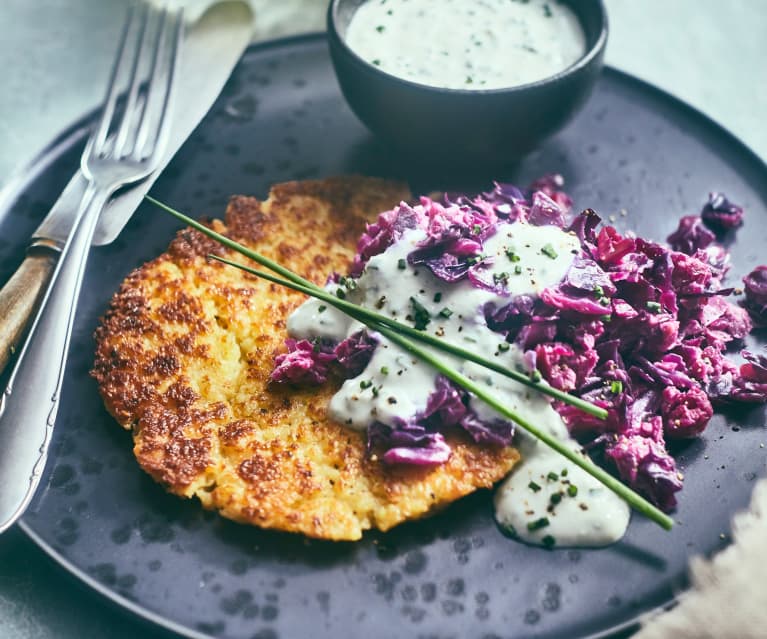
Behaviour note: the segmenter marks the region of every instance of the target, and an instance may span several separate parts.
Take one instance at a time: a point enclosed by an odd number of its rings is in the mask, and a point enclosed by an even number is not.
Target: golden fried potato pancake
[[[245,261],[192,229],[180,231],[165,253],[131,273],[122,284],[96,332],[97,349],[93,372],[107,408],[122,426],[133,431],[135,457],[143,469],[175,495],[199,498],[203,505],[239,522],[334,540],[356,540],[370,527],[386,530],[403,521],[420,517],[480,487],[490,487],[510,470],[518,457],[516,450],[480,447],[458,432],[447,436],[454,451],[448,463],[436,468],[388,467],[365,456],[365,435],[328,420],[325,407],[341,382],[333,379],[319,389],[301,390],[268,384],[275,355],[284,351],[286,316],[303,301],[303,296],[206,258],[208,252]],[[293,182],[275,186],[266,201],[240,196],[231,198],[224,221],[212,221],[213,228],[321,284],[332,270],[346,272],[365,222],[409,196],[403,185],[374,178],[348,177],[321,181]]]

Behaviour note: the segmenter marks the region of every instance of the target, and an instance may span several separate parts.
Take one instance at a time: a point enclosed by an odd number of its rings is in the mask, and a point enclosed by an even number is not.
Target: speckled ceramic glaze
[[[545,550],[523,546],[504,537],[493,522],[490,494],[481,491],[431,519],[405,525],[387,534],[370,533],[358,544],[318,542],[237,525],[163,492],[134,463],[130,437],[106,414],[89,373],[93,355],[92,333],[111,296],[128,271],[164,250],[178,226],[151,206],[142,206],[114,245],[95,249],[90,259],[52,451],[39,493],[21,525],[36,541],[75,574],[134,612],[188,635],[258,639],[378,637],[579,637],[601,634],[630,623],[640,613],[669,601],[684,583],[688,557],[713,552],[727,543],[730,516],[748,503],[753,483],[765,467],[765,422],[762,408],[715,416],[704,437],[676,448],[686,478],[674,529],[670,534],[636,516],[624,540],[604,550]],[[722,190],[747,209],[746,223],[733,240],[733,282],[763,259],[767,236],[767,168],[738,142],[695,111],[629,77],[607,69],[587,107],[566,130],[528,158],[510,175],[486,175],[474,186],[487,187],[494,178],[525,183],[544,172],[562,172],[578,207],[592,206],[619,226],[661,240],[674,228],[679,215],[697,212],[711,190]],[[353,172],[411,178],[415,189],[466,186],[453,178],[435,182],[384,151],[348,110],[336,85],[323,37],[311,36],[249,49],[216,105],[155,186],[152,195],[196,216],[222,215],[229,193],[265,195],[271,182]],[[52,150],[47,164],[0,213],[0,281],[5,279],[21,258],[24,242],[76,168],[84,132]]]

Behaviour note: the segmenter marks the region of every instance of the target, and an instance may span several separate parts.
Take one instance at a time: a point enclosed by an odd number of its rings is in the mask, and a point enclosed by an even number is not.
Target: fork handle
[[[17,348],[49,282],[59,256],[59,251],[46,247],[35,248],[30,249],[24,260],[13,275],[0,290],[0,375]]]
[[[88,252],[99,214],[112,192],[89,186],[85,194],[75,227],[65,245],[49,286],[17,361],[7,387],[0,401],[0,532],[6,529],[24,512],[36,489],[45,465],[50,437],[58,409],[68,349],[75,317],[76,306],[84,275]]]

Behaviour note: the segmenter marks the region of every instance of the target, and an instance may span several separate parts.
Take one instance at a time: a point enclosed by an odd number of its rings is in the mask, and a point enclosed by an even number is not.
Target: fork
[[[120,187],[143,180],[159,167],[167,140],[173,96],[173,82],[183,31],[182,9],[158,8],[142,3],[131,8],[122,35],[100,120],[89,140],[81,158],[81,168],[89,183],[78,211],[78,219],[64,247],[54,275],[0,402],[0,533],[11,525],[24,513],[36,489],[43,470],[59,404],[68,350],[89,249],[99,215],[110,198]],[[129,87],[121,117],[116,116],[118,98],[126,73]],[[149,78],[144,83],[142,71],[148,65]]]

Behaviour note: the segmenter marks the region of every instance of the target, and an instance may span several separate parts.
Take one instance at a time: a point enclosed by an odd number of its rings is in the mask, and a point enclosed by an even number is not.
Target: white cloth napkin
[[[318,31],[324,29],[325,19],[328,3],[324,0],[247,0],[254,13],[252,41],[259,41],[277,37],[311,31]],[[210,5],[214,4],[219,0],[173,0],[171,4],[184,6],[185,16],[190,21],[196,21]],[[162,0],[150,0],[157,3]]]
[[[750,509],[737,515],[733,522],[733,544],[708,560],[694,557],[690,564],[691,589],[680,595],[678,605],[665,613],[649,616],[635,639],[755,639],[767,638],[767,588],[764,583],[767,572],[767,480],[761,480],[755,487]]]

